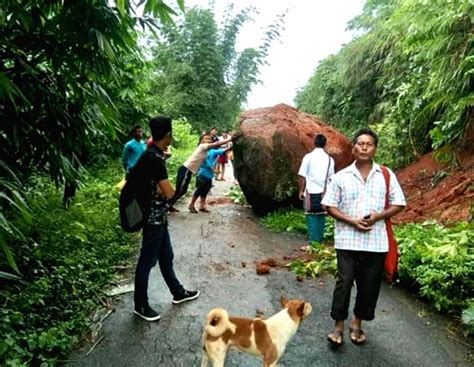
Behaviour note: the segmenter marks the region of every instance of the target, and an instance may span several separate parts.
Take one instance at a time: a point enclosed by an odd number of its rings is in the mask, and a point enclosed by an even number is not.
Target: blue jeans
[[[134,297],[135,307],[142,307],[148,304],[148,282],[151,269],[159,262],[160,269],[163,277],[169,289],[173,296],[179,296],[184,292],[184,288],[176,277],[173,267],[173,261],[174,255],[170,240],[167,224],[155,226],[145,225],[143,232],[142,246],[135,274],[135,286]]]

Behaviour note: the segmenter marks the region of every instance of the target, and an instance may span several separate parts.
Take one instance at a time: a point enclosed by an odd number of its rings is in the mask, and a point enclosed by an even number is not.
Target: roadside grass
[[[66,356],[72,346],[91,326],[91,315],[106,299],[104,289],[118,277],[120,268],[128,266],[137,249],[137,236],[128,234],[121,229],[118,219],[118,192],[115,187],[124,174],[120,163],[111,162],[104,167],[91,169],[86,174],[80,189],[68,209],[63,209],[61,193],[46,177],[33,176],[28,184],[27,202],[31,210],[31,224],[18,219],[15,224],[23,234],[23,238],[10,242],[22,279],[14,281],[1,280],[0,300],[2,307],[0,313],[0,365],[54,365]],[[0,270],[9,270],[5,261],[0,261]]]

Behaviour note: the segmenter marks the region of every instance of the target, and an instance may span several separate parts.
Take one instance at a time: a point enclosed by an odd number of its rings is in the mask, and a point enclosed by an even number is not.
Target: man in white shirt
[[[298,173],[299,177],[299,198],[304,201],[304,206],[308,229],[308,237],[310,246],[314,242],[322,243],[324,237],[325,219],[326,213],[321,204],[322,196],[326,188],[327,183],[334,174],[334,168],[335,166],[333,158],[326,153],[324,149],[327,139],[323,134],[317,134],[314,140],[315,149],[304,156]]]

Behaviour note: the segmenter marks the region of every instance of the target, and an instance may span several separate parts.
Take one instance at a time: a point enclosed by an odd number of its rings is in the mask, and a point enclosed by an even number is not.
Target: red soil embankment
[[[415,163],[397,172],[397,176],[404,191],[408,204],[406,209],[394,218],[395,223],[417,222],[432,219],[445,223],[455,221],[465,221],[471,219],[474,194],[474,155],[472,150],[461,153],[460,157],[460,167],[452,169],[445,165],[437,163],[433,156],[433,152],[423,156]]]

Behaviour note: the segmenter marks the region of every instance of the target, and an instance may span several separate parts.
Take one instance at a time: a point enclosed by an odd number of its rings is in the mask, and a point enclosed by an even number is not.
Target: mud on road
[[[467,366],[469,350],[446,336],[444,320],[426,312],[424,306],[400,290],[383,286],[375,320],[364,325],[369,341],[361,347],[351,344],[346,330],[344,344],[339,350],[332,350],[325,339],[333,324],[328,315],[334,283],[332,277],[296,281],[295,275],[283,267],[272,268],[269,275],[256,275],[256,262],[270,257],[283,262],[283,256],[296,253],[304,241],[304,237],[273,233],[263,227],[250,209],[221,200],[210,206],[211,213],[192,214],[186,210],[187,198],[177,206],[181,210],[170,217],[170,232],[175,254],[175,271],[186,289],[200,289],[201,295],[198,300],[180,305],[171,305],[171,296],[161,276],[158,266],[151,271],[149,289],[150,303],[161,312],[162,318],[158,323],[148,323],[133,315],[133,292],[122,295],[115,301],[115,311],[105,322],[102,331],[104,338],[90,354],[86,355],[91,346],[87,344],[71,355],[71,366],[149,366],[180,367],[201,366],[201,337],[206,315],[213,307],[223,307],[232,315],[254,317],[258,314],[268,317],[280,310],[279,301],[281,294],[291,298],[302,298],[312,303],[313,311],[309,318],[304,320],[280,361],[281,366]],[[226,366],[241,367],[262,366],[259,358],[234,351],[228,355]],[[230,182],[218,182],[212,191],[214,199],[222,197],[231,186]]]

